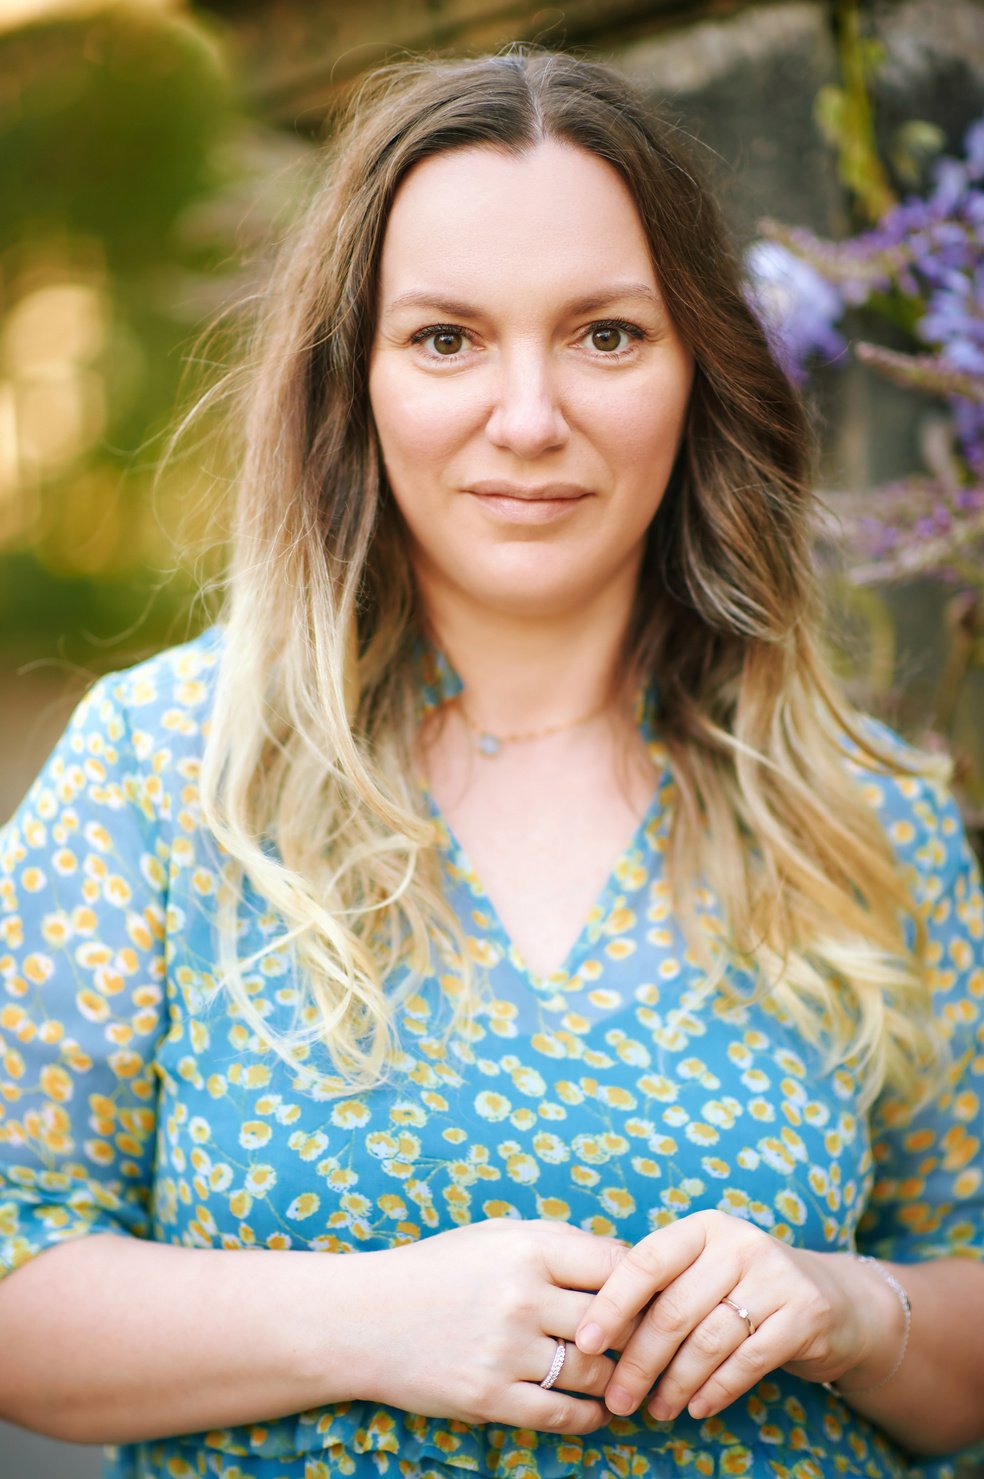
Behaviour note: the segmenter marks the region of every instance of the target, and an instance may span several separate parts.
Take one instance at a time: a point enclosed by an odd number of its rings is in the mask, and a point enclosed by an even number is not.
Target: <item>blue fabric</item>
[[[377,1249],[486,1217],[557,1218],[632,1241],[690,1211],[720,1207],[795,1245],[821,1250],[857,1247],[900,1262],[982,1252],[983,916],[979,882],[953,802],[927,782],[864,774],[860,783],[908,867],[929,928],[939,1012],[952,1024],[953,1082],[909,1125],[887,1097],[866,1116],[849,1066],[830,1074],[773,1003],[704,998],[674,921],[663,864],[675,786],[656,734],[648,731],[660,786],[647,815],[615,867],[563,970],[544,980],[525,970],[456,841],[445,833],[446,887],[491,989],[470,1034],[445,1039],[447,977],[426,980],[399,1009],[404,1059],[387,1087],[339,1096],[327,1054],[318,1046],[309,1060],[324,1076],[308,1088],[256,1040],[215,989],[214,900],[219,881],[215,849],[196,817],[196,778],[222,641],[217,631],[94,686],[19,811],[0,837],[0,1271],[9,1272],[51,1245],[99,1230],[194,1247],[306,1249],[339,1252]],[[107,1450],[106,1478],[320,1479],[326,1475],[454,1476],[462,1471],[530,1479],[691,1473],[785,1479],[912,1473],[891,1442],[823,1389],[777,1372],[715,1419],[659,1423],[637,1414],[584,1439],[434,1420],[356,1401],[264,1424]],[[278,946],[278,919],[261,898],[246,896],[240,954],[257,956],[254,1004],[283,1030],[299,1000],[289,954]],[[424,676],[424,703],[439,703],[458,682],[438,659]]]

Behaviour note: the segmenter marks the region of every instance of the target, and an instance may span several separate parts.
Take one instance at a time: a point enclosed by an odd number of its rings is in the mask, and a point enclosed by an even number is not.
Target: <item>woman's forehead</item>
[[[587,279],[626,280],[656,288],[649,243],[629,188],[613,166],[586,150],[551,138],[521,153],[486,146],[468,147],[431,156],[414,166],[401,183],[393,203],[384,240],[381,267],[381,290],[384,301],[440,285],[446,294],[541,281],[583,292]]]

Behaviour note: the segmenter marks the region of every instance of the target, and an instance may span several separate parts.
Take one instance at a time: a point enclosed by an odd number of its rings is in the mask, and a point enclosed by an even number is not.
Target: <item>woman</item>
[[[6,836],[5,1189],[0,1414],[58,1437],[109,1444],[108,1475],[296,1479],[338,1474],[643,1475],[691,1465],[701,1474],[899,1475],[909,1453],[942,1455],[984,1435],[980,1100],[980,892],[956,813],[926,765],[847,712],[819,658],[805,528],[809,510],[803,417],[744,303],[714,212],[664,127],[612,72],[580,61],[518,51],[477,61],[400,67],[372,79],[337,142],[322,185],[276,276],[252,376],[229,604],[221,629],[95,686]]]

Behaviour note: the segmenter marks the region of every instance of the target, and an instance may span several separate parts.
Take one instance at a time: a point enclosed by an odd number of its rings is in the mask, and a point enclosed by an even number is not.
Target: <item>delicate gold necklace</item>
[[[601,714],[609,707],[611,700],[607,699],[589,712],[570,720],[532,731],[507,734],[495,734],[477,724],[459,695],[458,705],[466,724],[477,735],[476,748],[484,757],[493,758],[499,753],[504,745],[536,740],[583,725]]]

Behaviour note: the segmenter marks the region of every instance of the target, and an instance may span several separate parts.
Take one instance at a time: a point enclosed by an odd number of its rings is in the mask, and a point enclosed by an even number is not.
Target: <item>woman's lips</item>
[[[534,487],[487,482],[480,482],[464,490],[495,516],[509,522],[532,525],[547,523],[570,515],[577,506],[591,496],[587,489],[565,484],[551,484]]]

